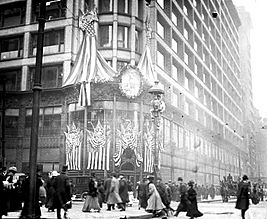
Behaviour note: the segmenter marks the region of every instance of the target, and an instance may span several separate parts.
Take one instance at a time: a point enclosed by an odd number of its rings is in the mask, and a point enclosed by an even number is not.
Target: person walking
[[[120,178],[119,183],[119,194],[122,201],[121,204],[121,211],[125,211],[126,209],[126,205],[129,201],[128,186],[128,182],[126,180],[125,176],[121,174],[119,178]]]
[[[30,218],[28,217],[33,215],[28,215],[32,212],[29,212],[29,193],[31,188],[30,187],[30,177],[27,177],[23,183],[22,184],[22,197],[24,197],[24,204],[21,212],[20,219],[25,219]],[[40,170],[37,166],[37,171],[36,178],[37,176],[36,183],[36,187],[34,209],[35,207],[34,213],[35,211],[35,217],[36,219],[40,219],[41,217],[41,212],[39,200],[40,194],[39,195],[40,188],[43,184],[43,182],[41,172],[41,168]]]
[[[103,184],[103,180],[99,180],[97,184],[98,200],[100,208],[104,207],[103,206],[104,201],[105,203],[105,189]]]
[[[67,175],[67,171],[68,167],[65,165],[64,165],[60,174],[55,179],[53,186],[55,190],[54,203],[57,210],[57,219],[61,219],[61,208],[63,208],[64,212],[64,217],[65,219],[68,218],[67,215],[68,206],[67,208],[67,202],[71,201],[71,192],[70,187],[69,178]]]
[[[114,173],[113,172],[111,180],[109,193],[107,201],[108,207],[108,211],[112,210],[109,207],[111,207],[113,205],[118,204],[120,208],[120,204],[122,201],[119,194],[119,181],[116,177],[118,176],[116,175],[118,174]],[[124,210],[122,206],[121,209],[122,210]]]
[[[108,172],[108,175],[105,181],[104,182],[105,195],[105,199],[104,202],[107,203],[107,208],[107,211],[111,211],[111,207],[114,211],[115,207],[115,204],[110,204],[106,202],[108,201],[108,199],[110,192],[111,182],[112,178],[111,180],[111,176]]]
[[[179,189],[180,198],[180,202],[178,206],[175,214],[173,215],[177,217],[178,217],[179,213],[182,212],[187,212],[188,208],[188,203],[187,186],[183,183],[183,179],[182,177],[178,177]]]
[[[148,205],[146,209],[147,212],[153,213],[153,216],[157,216],[164,208],[164,206],[161,199],[160,195],[156,188],[156,187],[153,182],[154,178],[153,176],[148,176],[149,183],[148,184],[148,190],[149,188],[148,195],[148,202],[147,200]]]
[[[188,183],[189,188],[187,192],[188,198],[188,207],[186,216],[190,217],[190,219],[192,219],[196,217],[200,217],[203,216],[203,212],[202,214],[198,209],[197,202],[197,194],[194,188],[194,181],[190,180]]]
[[[84,212],[90,212],[93,208],[93,210],[97,210],[97,212],[100,212],[100,206],[98,200],[97,182],[96,181],[95,176],[92,174],[89,179],[88,194],[84,203],[82,210]]]
[[[146,208],[148,204],[147,205],[148,195],[148,185],[147,187],[148,181],[146,177],[144,177],[142,181],[143,182],[140,182],[137,188],[137,198],[139,202],[139,207],[138,207],[140,211],[140,207],[141,208],[147,209]]]
[[[5,188],[6,186],[7,204],[8,212],[18,211],[22,209],[22,200],[20,199],[19,192],[19,183],[16,178],[15,175],[17,171],[17,167],[13,166],[8,169],[8,174],[7,172],[6,178],[4,182]]]
[[[48,212],[50,211],[54,212],[55,207],[54,204],[55,188],[53,186],[55,179],[59,174],[56,170],[53,170],[50,174],[45,187],[47,192],[47,196],[46,200],[45,207],[48,208]]]
[[[6,169],[5,167],[1,167],[0,172],[0,198],[1,196],[0,201],[0,219],[2,219],[3,214],[4,215],[7,216],[7,200],[6,200],[7,198],[4,185],[4,180],[5,176],[4,173]]]
[[[249,206],[250,188],[250,182],[249,184],[247,175],[244,175],[242,178],[242,180],[238,185],[237,197],[235,209],[236,208],[241,210],[241,215],[242,219],[245,219],[245,212],[248,210]]]

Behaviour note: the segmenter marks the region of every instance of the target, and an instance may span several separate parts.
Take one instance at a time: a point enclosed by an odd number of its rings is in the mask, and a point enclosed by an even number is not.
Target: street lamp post
[[[154,86],[149,89],[149,93],[154,95],[153,99],[151,102],[153,107],[154,108],[150,110],[152,120],[154,128],[154,172],[155,180],[160,176],[159,165],[159,131],[160,127],[161,117],[162,114],[165,109],[165,104],[162,99],[163,93],[164,95],[164,90],[160,84],[159,85],[159,81],[155,81],[155,82]]]
[[[6,166],[6,162],[5,147],[5,111],[6,105],[5,107],[6,99],[6,79],[4,76],[1,81],[2,83],[3,90],[2,91],[2,118],[1,122],[2,134],[1,138],[2,148],[1,153],[2,151],[2,165],[3,167]]]
[[[46,1],[40,0],[39,7],[39,11],[40,11],[38,19],[39,24],[38,27],[37,48],[36,61],[36,65],[34,81],[33,88],[32,87],[33,93],[32,118],[31,130],[30,153],[29,159],[30,181],[28,198],[29,204],[28,202],[27,217],[30,219],[39,218],[35,211],[36,209],[37,194],[37,188],[36,184],[37,176],[36,178],[37,170],[37,162],[38,140],[39,116],[40,103],[42,87],[41,82],[42,64],[43,52],[44,30],[45,25],[45,21]]]

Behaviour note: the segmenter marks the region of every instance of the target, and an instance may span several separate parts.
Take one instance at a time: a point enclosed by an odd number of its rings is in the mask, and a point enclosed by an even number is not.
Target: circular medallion
[[[136,69],[130,66],[131,67],[127,67],[125,71],[122,72],[121,77],[121,81],[120,88],[123,94],[129,98],[134,98],[138,96],[141,92],[141,82],[142,84],[141,76],[140,72]]]

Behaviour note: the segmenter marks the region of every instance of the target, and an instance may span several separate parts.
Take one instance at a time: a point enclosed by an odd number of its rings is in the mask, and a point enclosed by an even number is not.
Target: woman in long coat
[[[237,199],[236,204],[236,208],[241,210],[241,213],[242,219],[245,219],[245,212],[248,210],[249,206],[250,188],[250,182],[249,184],[247,175],[244,175],[242,178],[242,180],[238,185]]]
[[[111,181],[109,194],[108,195],[107,204],[110,206],[114,204],[120,204],[122,202],[119,194],[119,180],[115,177],[118,175],[114,174],[113,175]]]
[[[97,182],[96,181],[93,177],[90,177],[89,182],[89,187],[88,194],[84,203],[82,210],[84,212],[89,212],[93,209],[94,210],[98,210],[96,211],[100,212],[100,206],[98,200]]]
[[[189,181],[188,186],[189,184],[189,188],[187,192],[188,196],[188,205],[187,212],[186,216],[190,217],[190,219],[192,219],[196,217],[200,217],[204,215],[198,210],[197,201],[197,194],[193,187],[194,186],[194,182],[193,181]]]
[[[159,211],[161,211],[164,207],[163,203],[162,202],[161,198],[157,190],[155,185],[153,183],[153,178],[151,177],[149,178],[148,178],[150,182],[148,184],[148,190],[149,188],[148,197],[148,205],[146,209],[146,211],[151,212],[154,214],[155,214]]]

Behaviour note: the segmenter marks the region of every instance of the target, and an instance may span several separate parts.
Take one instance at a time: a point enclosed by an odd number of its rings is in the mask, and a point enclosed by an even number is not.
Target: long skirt
[[[94,197],[87,195],[87,196],[82,209],[83,212],[90,212],[91,209],[100,211],[100,206],[98,201],[98,197]]]

